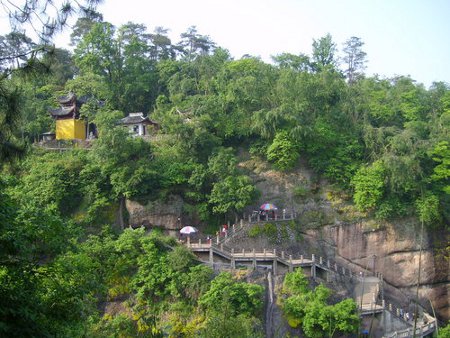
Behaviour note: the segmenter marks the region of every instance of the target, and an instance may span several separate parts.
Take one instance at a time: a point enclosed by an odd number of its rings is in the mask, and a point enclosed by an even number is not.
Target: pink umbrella
[[[270,203],[265,203],[260,206],[260,210],[268,211],[271,210],[276,210],[278,209],[274,204]]]

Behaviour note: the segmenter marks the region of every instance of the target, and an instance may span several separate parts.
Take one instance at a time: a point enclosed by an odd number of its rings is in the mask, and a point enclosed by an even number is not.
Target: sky
[[[106,0],[96,9],[103,14],[104,20],[111,23],[117,27],[128,22],[146,25],[150,33],[158,26],[170,29],[169,34],[173,44],[180,40],[180,34],[186,31],[188,27],[195,25],[199,34],[208,36],[220,47],[227,49],[236,60],[247,54],[258,57],[267,62],[271,62],[271,56],[285,52],[311,55],[313,42],[330,33],[339,50],[342,50],[343,43],[352,36],[360,37],[364,43],[363,49],[367,54],[366,75],[378,74],[381,78],[405,75],[428,87],[435,81],[442,81],[450,83],[450,67],[447,63],[450,59],[450,0],[225,0]],[[57,46],[62,47],[67,41],[67,33],[55,39]]]

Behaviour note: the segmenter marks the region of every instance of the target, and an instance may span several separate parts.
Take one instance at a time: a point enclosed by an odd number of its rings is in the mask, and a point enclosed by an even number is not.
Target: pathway
[[[259,251],[243,249],[237,252],[232,248],[227,247],[226,244],[235,236],[249,226],[255,223],[289,221],[295,219],[295,214],[288,215],[284,214],[281,218],[270,219],[266,215],[266,219],[262,219],[258,214],[248,215],[248,223],[244,225],[242,218],[238,225],[228,226],[228,231],[224,234],[206,240],[201,238],[194,242],[188,241],[186,244],[193,252],[209,254],[209,259],[204,262],[213,266],[215,263],[214,257],[218,257],[228,262],[232,269],[236,268],[237,264],[241,263],[245,264],[250,262],[255,269],[258,264],[271,264],[273,275],[277,275],[279,265],[287,267],[288,271],[292,271],[298,267],[310,269],[310,276],[315,279],[318,272],[327,274],[332,273],[351,278],[357,278],[359,281],[355,288],[355,299],[361,311],[361,315],[370,315],[387,311],[395,314],[395,307],[391,304],[385,304],[384,299],[381,300],[381,305],[378,300],[383,283],[381,274],[376,277],[361,277],[356,273],[349,269],[338,265],[322,258],[317,259],[313,253],[310,258],[303,255],[299,257],[294,257],[291,255],[286,255],[284,251],[278,252],[276,249]],[[422,337],[435,331],[436,329],[436,319],[425,313],[427,319],[427,323],[421,322],[416,331],[416,337]],[[413,337],[413,329],[407,329],[386,334],[385,337]],[[396,308],[397,318],[399,315],[399,308]],[[269,305],[272,305],[271,299],[269,299]]]

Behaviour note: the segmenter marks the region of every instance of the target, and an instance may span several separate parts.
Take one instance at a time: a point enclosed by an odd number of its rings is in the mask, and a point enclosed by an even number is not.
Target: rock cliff
[[[318,179],[304,162],[300,163],[299,169],[292,173],[284,174],[271,170],[267,164],[253,159],[241,162],[241,166],[249,171],[262,195],[259,202],[268,201],[275,203],[280,209],[295,210],[300,236],[295,236],[296,246],[284,243],[285,249],[314,253],[357,269],[379,272],[383,274],[386,285],[386,294],[407,308],[416,297],[417,285],[419,281],[418,293],[421,304],[431,311],[430,302],[441,320],[450,320],[450,254],[449,250],[450,236],[449,230],[431,231],[424,229],[422,237],[421,225],[415,219],[403,219],[392,222],[380,222],[369,218],[357,211],[352,204],[350,198],[335,190],[326,181]],[[420,281],[418,280],[419,263],[421,267]],[[288,242],[294,240],[291,235]]]
[[[269,201],[277,205],[279,214],[283,208],[288,213],[295,211],[297,216],[295,233],[274,242],[267,241],[260,245],[281,247],[286,250],[319,255],[350,266],[355,270],[365,270],[382,273],[385,281],[385,290],[387,295],[406,307],[410,306],[418,291],[421,304],[432,312],[431,303],[441,320],[450,320],[450,256],[449,249],[450,235],[448,231],[439,231],[431,232],[425,228],[422,234],[420,225],[413,219],[403,219],[393,222],[381,222],[371,219],[355,210],[349,198],[316,176],[304,163],[300,163],[298,171],[285,174],[270,169],[266,162],[246,158],[240,165],[253,179],[262,196],[256,205],[247,209],[247,214],[258,208],[259,204]],[[178,219],[182,213],[183,201],[178,197],[173,196],[166,203],[155,202],[142,205],[136,202],[128,201],[127,208],[130,215],[130,223],[134,225],[147,224],[176,229],[179,224]],[[419,280],[419,264],[421,272]]]

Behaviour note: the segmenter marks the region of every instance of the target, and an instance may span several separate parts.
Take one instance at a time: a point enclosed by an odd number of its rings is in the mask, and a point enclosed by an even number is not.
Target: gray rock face
[[[431,302],[440,318],[446,320],[450,317],[450,286],[448,252],[446,257],[444,253],[446,243],[448,243],[448,234],[443,234],[442,239],[431,238],[425,231],[422,246],[422,252],[420,252],[420,227],[412,227],[409,232],[404,233],[392,224],[385,225],[383,229],[366,231],[364,222],[337,226],[326,226],[319,230],[310,230],[305,233],[304,240],[311,246],[321,242],[321,247],[316,246],[316,250],[332,259],[352,266],[356,269],[365,269],[382,273],[385,281],[389,285],[397,289],[387,287],[388,294],[401,304],[408,306],[410,300],[414,300],[419,280],[419,297],[424,307],[429,308]],[[419,260],[421,268],[420,281],[418,276],[419,266]]]
[[[153,226],[162,227],[169,230],[176,230],[180,228],[182,223],[181,217],[182,213],[183,201],[180,196],[171,196],[165,201],[158,201],[148,202],[144,205],[135,201],[127,200],[126,203],[126,207],[129,214],[129,224],[134,227],[143,225],[146,226]]]
[[[269,201],[278,204],[279,208],[293,209],[297,214],[300,236],[296,236],[295,242],[283,243],[282,247],[286,250],[319,255],[352,266],[355,270],[365,269],[382,273],[387,286],[386,291],[398,302],[407,305],[408,300],[415,299],[418,283],[420,302],[431,311],[430,302],[432,303],[439,318],[445,320],[450,320],[450,254],[448,246],[450,239],[450,231],[430,232],[425,228],[422,238],[420,225],[415,219],[403,219],[395,223],[377,222],[358,212],[353,206],[348,196],[341,196],[324,181],[317,178],[305,162],[300,161],[298,170],[292,173],[284,174],[271,170],[266,163],[253,160],[249,160],[240,164],[249,171],[262,195],[260,201]],[[418,282],[419,260],[421,265],[420,281]],[[267,247],[267,240],[263,245]]]

